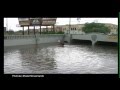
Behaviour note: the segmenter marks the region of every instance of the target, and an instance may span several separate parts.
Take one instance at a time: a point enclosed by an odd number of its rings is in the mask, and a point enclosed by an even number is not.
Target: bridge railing
[[[38,37],[43,37],[56,36],[63,36],[65,34],[43,34],[39,35],[4,35],[4,40],[9,39],[7,40],[18,39],[26,39]]]
[[[74,34],[86,34],[80,30],[72,30],[68,31],[70,30],[65,30],[64,33],[67,34],[67,33]]]
[[[6,35],[5,34],[4,39],[21,39],[30,38],[34,38],[36,36],[31,35],[27,36],[29,35]]]

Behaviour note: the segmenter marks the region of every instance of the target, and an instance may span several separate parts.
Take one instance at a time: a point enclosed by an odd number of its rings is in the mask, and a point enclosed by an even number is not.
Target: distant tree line
[[[5,31],[4,34],[7,35],[22,35],[23,34],[23,30],[15,31],[10,29],[9,31]],[[44,31],[42,32],[40,33],[42,34],[64,34],[64,32],[62,31],[56,31],[58,32],[52,31]],[[24,34],[27,35],[28,33],[28,30],[24,31]],[[34,33],[34,31],[31,32],[31,30],[29,33],[33,35]],[[35,31],[36,34],[41,34],[39,33],[41,32]]]
[[[11,29],[7,31],[4,31],[4,35],[5,34],[11,35],[15,33],[14,30]]]

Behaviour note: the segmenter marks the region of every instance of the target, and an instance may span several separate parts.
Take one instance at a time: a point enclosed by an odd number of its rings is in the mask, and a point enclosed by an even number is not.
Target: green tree
[[[81,29],[86,33],[93,33],[91,32],[102,33],[106,34],[110,33],[110,29],[106,26],[104,24],[98,23],[93,23],[95,22],[91,23],[85,23],[85,26]]]

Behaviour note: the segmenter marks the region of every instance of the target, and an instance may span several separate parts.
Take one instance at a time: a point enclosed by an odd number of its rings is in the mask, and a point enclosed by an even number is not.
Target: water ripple
[[[117,73],[118,66],[117,61],[118,60],[117,55],[117,49],[106,47],[104,50],[104,47],[95,47],[94,49],[87,45],[65,45],[64,47],[60,47],[55,45],[53,46],[46,46],[48,47],[40,46],[35,46],[27,47],[29,46],[24,46],[24,48],[17,48],[19,47],[12,49],[5,49],[4,56],[4,73],[22,73],[41,74],[47,74],[51,73],[55,74],[59,73],[66,74],[85,74],[90,73],[94,74],[103,73]]]

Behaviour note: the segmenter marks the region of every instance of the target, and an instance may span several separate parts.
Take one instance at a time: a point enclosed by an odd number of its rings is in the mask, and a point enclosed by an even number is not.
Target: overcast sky
[[[78,18],[71,18],[71,24],[83,24],[87,22],[89,23],[92,22],[106,23],[110,23],[118,25],[118,18],[80,18],[79,22],[77,19]],[[8,23],[8,29],[13,29],[15,31],[22,30],[22,28],[17,26],[19,24],[18,19],[19,18],[9,18],[7,19]],[[56,25],[62,25],[69,24],[69,18],[57,18]],[[6,18],[4,18],[4,26],[6,26]],[[27,28],[28,27],[24,28],[27,29]],[[32,28],[34,27],[29,27]]]

